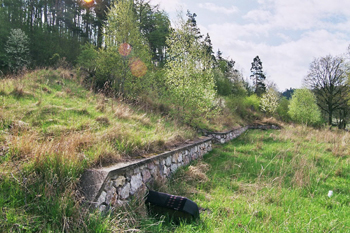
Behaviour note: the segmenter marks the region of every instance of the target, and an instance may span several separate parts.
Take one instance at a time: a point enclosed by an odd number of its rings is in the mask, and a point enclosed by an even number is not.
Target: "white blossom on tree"
[[[263,94],[261,99],[260,106],[262,111],[272,115],[273,114],[274,114],[278,107],[279,103],[279,95],[277,91],[273,88],[269,88],[267,92]]]

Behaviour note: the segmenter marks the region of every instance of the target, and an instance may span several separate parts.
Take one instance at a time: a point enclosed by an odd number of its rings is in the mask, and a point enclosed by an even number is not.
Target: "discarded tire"
[[[185,197],[177,196],[159,192],[149,190],[148,194],[146,198],[146,203],[148,207],[151,214],[162,216],[160,215],[164,215],[170,217],[173,221],[178,222],[182,220],[186,221],[190,221],[199,218],[199,209],[196,203],[192,201]]]

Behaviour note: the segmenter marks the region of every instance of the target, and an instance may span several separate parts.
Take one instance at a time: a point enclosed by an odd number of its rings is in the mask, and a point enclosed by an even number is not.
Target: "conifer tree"
[[[259,96],[266,92],[266,86],[264,82],[266,78],[265,73],[264,75],[262,63],[258,55],[253,60],[252,64],[251,69],[250,69],[252,73],[251,76],[252,79],[255,87],[255,91],[254,92]]]

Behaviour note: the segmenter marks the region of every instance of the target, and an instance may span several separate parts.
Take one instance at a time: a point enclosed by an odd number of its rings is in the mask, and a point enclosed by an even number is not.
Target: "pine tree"
[[[30,64],[29,55],[29,39],[27,35],[20,29],[12,29],[9,36],[5,46],[6,55],[7,59],[7,63],[9,68],[12,72],[16,73],[22,69]]]
[[[253,60],[251,69],[250,69],[252,73],[251,75],[251,79],[252,77],[255,88],[255,93],[259,96],[266,92],[266,86],[264,82],[266,78],[265,73],[264,75],[262,63],[258,55]]]

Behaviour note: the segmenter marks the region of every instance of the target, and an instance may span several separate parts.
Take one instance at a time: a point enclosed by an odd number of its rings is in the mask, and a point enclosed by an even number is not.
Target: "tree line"
[[[85,75],[85,81],[95,91],[103,91],[133,99],[149,97],[165,106],[164,110],[192,125],[198,125],[197,118],[214,116],[222,106],[227,106],[243,118],[250,112],[246,109],[252,109],[268,116],[274,116],[286,121],[294,121],[309,124],[335,124],[340,128],[345,128],[350,117],[349,96],[348,66],[344,58],[328,56],[316,59],[311,63],[308,75],[305,79],[305,86],[308,90],[287,90],[283,93],[278,92],[275,84],[267,81],[262,62],[259,56],[254,57],[251,66],[250,82],[236,69],[234,60],[223,57],[223,51],[214,52],[210,34],[202,35],[196,21],[196,14],[187,11],[186,18],[180,17],[175,28],[171,27],[168,15],[157,6],[146,0],[23,0],[0,0],[0,43],[5,46],[0,46],[0,65],[1,73],[18,73],[24,68],[68,66],[76,66],[81,74]]]

